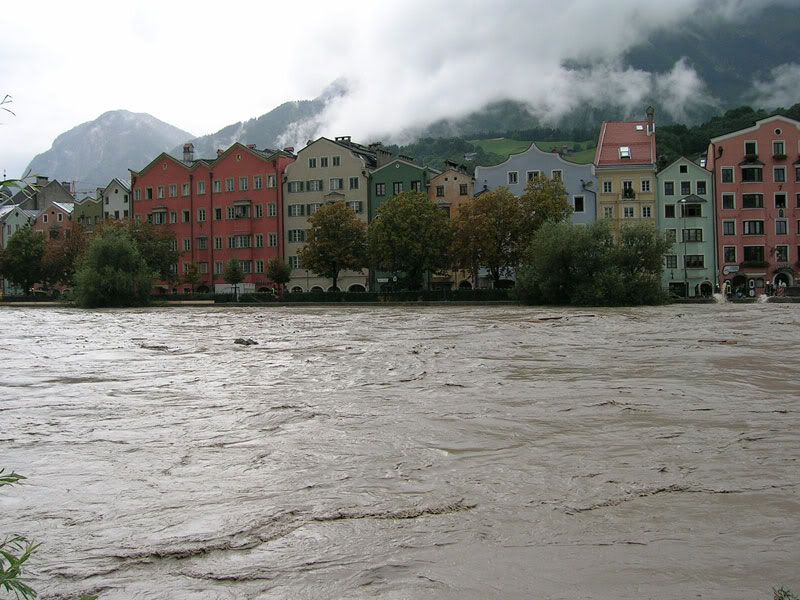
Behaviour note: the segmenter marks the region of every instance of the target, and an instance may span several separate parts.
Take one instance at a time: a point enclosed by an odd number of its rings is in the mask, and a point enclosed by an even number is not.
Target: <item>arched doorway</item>
[[[322,287],[318,286],[313,286],[310,290],[311,293],[324,293],[324,289]]]
[[[300,286],[293,286],[291,289],[291,293],[301,293],[303,292],[303,288]]]
[[[791,274],[784,272],[780,272],[775,275],[774,279],[774,283],[776,287],[781,285],[786,286],[791,286],[793,282]]]
[[[366,292],[366,290],[364,286],[360,284],[353,284],[349,286],[348,291],[349,292],[361,293]]]
[[[731,282],[731,291],[733,295],[738,296],[747,295],[747,277],[741,274],[735,276]]]
[[[332,286],[330,287],[329,287],[327,291],[330,292],[338,292],[341,290],[337,287]]]
[[[713,291],[713,287],[711,283],[707,281],[704,282],[699,285],[699,292],[702,297],[711,297]]]
[[[265,293],[270,294],[274,293],[274,289],[267,287],[263,286],[258,288],[257,292],[260,293]]]
[[[473,287],[471,282],[467,280],[462,280],[458,285],[459,290],[460,289],[472,289],[472,286]]]
[[[201,294],[205,294],[209,293],[210,290],[209,290],[208,286],[202,285],[196,289],[196,292]]]

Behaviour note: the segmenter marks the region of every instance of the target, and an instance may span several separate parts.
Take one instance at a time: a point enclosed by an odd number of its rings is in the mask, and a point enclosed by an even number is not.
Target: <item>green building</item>
[[[666,256],[662,279],[664,288],[672,294],[683,297],[708,296],[714,292],[715,275],[717,271],[713,184],[713,174],[687,158],[681,157],[657,174],[657,226],[673,244]]]
[[[439,172],[424,166],[417,164],[411,158],[401,155],[371,172],[370,179],[369,208],[369,221],[371,222],[377,215],[379,208],[394,196],[404,192],[414,191],[428,194],[428,188],[431,177],[435,176]]]
[[[92,231],[96,227],[103,221],[103,206],[101,200],[87,196],[81,200],[75,201],[74,206],[73,219],[88,231]]]

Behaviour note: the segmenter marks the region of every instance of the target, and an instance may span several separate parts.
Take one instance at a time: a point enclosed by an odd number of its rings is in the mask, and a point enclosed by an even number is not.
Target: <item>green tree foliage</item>
[[[573,208],[569,202],[566,190],[563,183],[560,179],[553,179],[541,176],[530,180],[527,184],[525,193],[520,197],[520,202],[523,213],[523,219],[520,243],[526,248],[534,234],[545,222],[565,222],[569,220],[573,212]]]
[[[158,227],[148,222],[134,223],[129,224],[130,236],[135,242],[140,254],[157,279],[171,282],[176,281],[177,275],[172,269],[178,263],[179,255],[174,231],[164,227]]]
[[[291,280],[291,269],[286,262],[279,257],[276,256],[269,259],[266,266],[266,274],[269,280],[279,286],[282,291],[285,285]]]
[[[3,254],[2,272],[11,282],[23,289],[25,293],[29,293],[35,283],[42,281],[44,277],[43,264],[43,259],[45,252],[45,240],[43,234],[35,231],[28,225],[15,232],[11,238]]]
[[[322,277],[330,278],[334,288],[338,287],[339,273],[343,270],[360,270],[366,266],[366,226],[357,216],[354,211],[341,202],[336,202],[321,206],[309,219],[310,228],[308,231],[306,243],[300,251],[300,255],[303,267]]]
[[[422,286],[424,274],[444,269],[449,266],[448,252],[451,240],[451,228],[448,216],[431,202],[426,194],[418,192],[404,192],[393,197],[380,208],[376,218],[370,226],[368,234],[368,251],[371,263],[376,269],[404,276],[408,289],[418,289]]]
[[[194,293],[195,287],[201,280],[201,276],[198,265],[192,261],[186,266],[186,270],[184,274],[183,279],[186,284],[190,285],[192,293]]]
[[[229,284],[233,286],[238,286],[244,279],[244,273],[239,259],[231,258],[226,265],[223,275],[224,280]]]
[[[77,270],[75,277],[75,298],[78,305],[85,307],[115,307],[140,306],[148,304],[153,281],[153,273],[141,255],[136,244],[124,228],[110,227],[102,230],[91,240]]]
[[[515,294],[519,300],[531,304],[618,305],[658,304],[664,301],[665,295],[661,287],[661,271],[664,255],[670,246],[650,223],[626,224],[615,237],[608,222],[601,221],[587,227],[551,222],[545,223],[535,235],[518,274]]]
[[[38,548],[38,544],[33,544],[23,537],[18,535],[12,535],[0,541],[0,590],[14,593],[17,598],[32,599],[36,597],[36,592],[22,581],[24,565]],[[4,475],[4,469],[0,469],[0,487],[13,485],[25,479],[25,477],[13,472]]]
[[[45,243],[45,249],[42,261],[42,281],[50,285],[60,284],[70,286],[74,285],[74,279],[79,261],[87,246],[87,237],[83,226],[78,223],[72,223],[69,227],[63,230],[63,235],[56,239],[47,239]]]

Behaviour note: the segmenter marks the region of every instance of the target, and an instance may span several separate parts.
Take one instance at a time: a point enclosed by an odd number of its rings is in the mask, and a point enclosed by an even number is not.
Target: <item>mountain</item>
[[[178,143],[190,138],[192,134],[161,121],[146,113],[134,113],[123,109],[104,113],[96,119],[82,124],[58,136],[49,150],[34,157],[25,172],[41,174],[60,181],[76,181],[78,192],[94,194],[95,188],[105,186],[115,177],[125,180],[129,177],[128,168],[142,168],[159,153],[170,150]]]

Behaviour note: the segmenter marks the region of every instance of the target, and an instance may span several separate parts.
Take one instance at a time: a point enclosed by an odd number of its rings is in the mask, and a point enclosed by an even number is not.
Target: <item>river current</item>
[[[345,307],[197,308],[103,311],[4,307],[0,311],[0,466],[27,475],[24,485],[0,488],[0,536],[17,531],[42,544],[30,562],[31,585],[45,598],[77,598],[80,593],[100,593],[101,599],[412,598],[772,599],[771,587],[800,587],[800,305],[757,304],[614,309],[550,309],[514,307]],[[259,342],[251,347],[232,343],[241,336]]]

